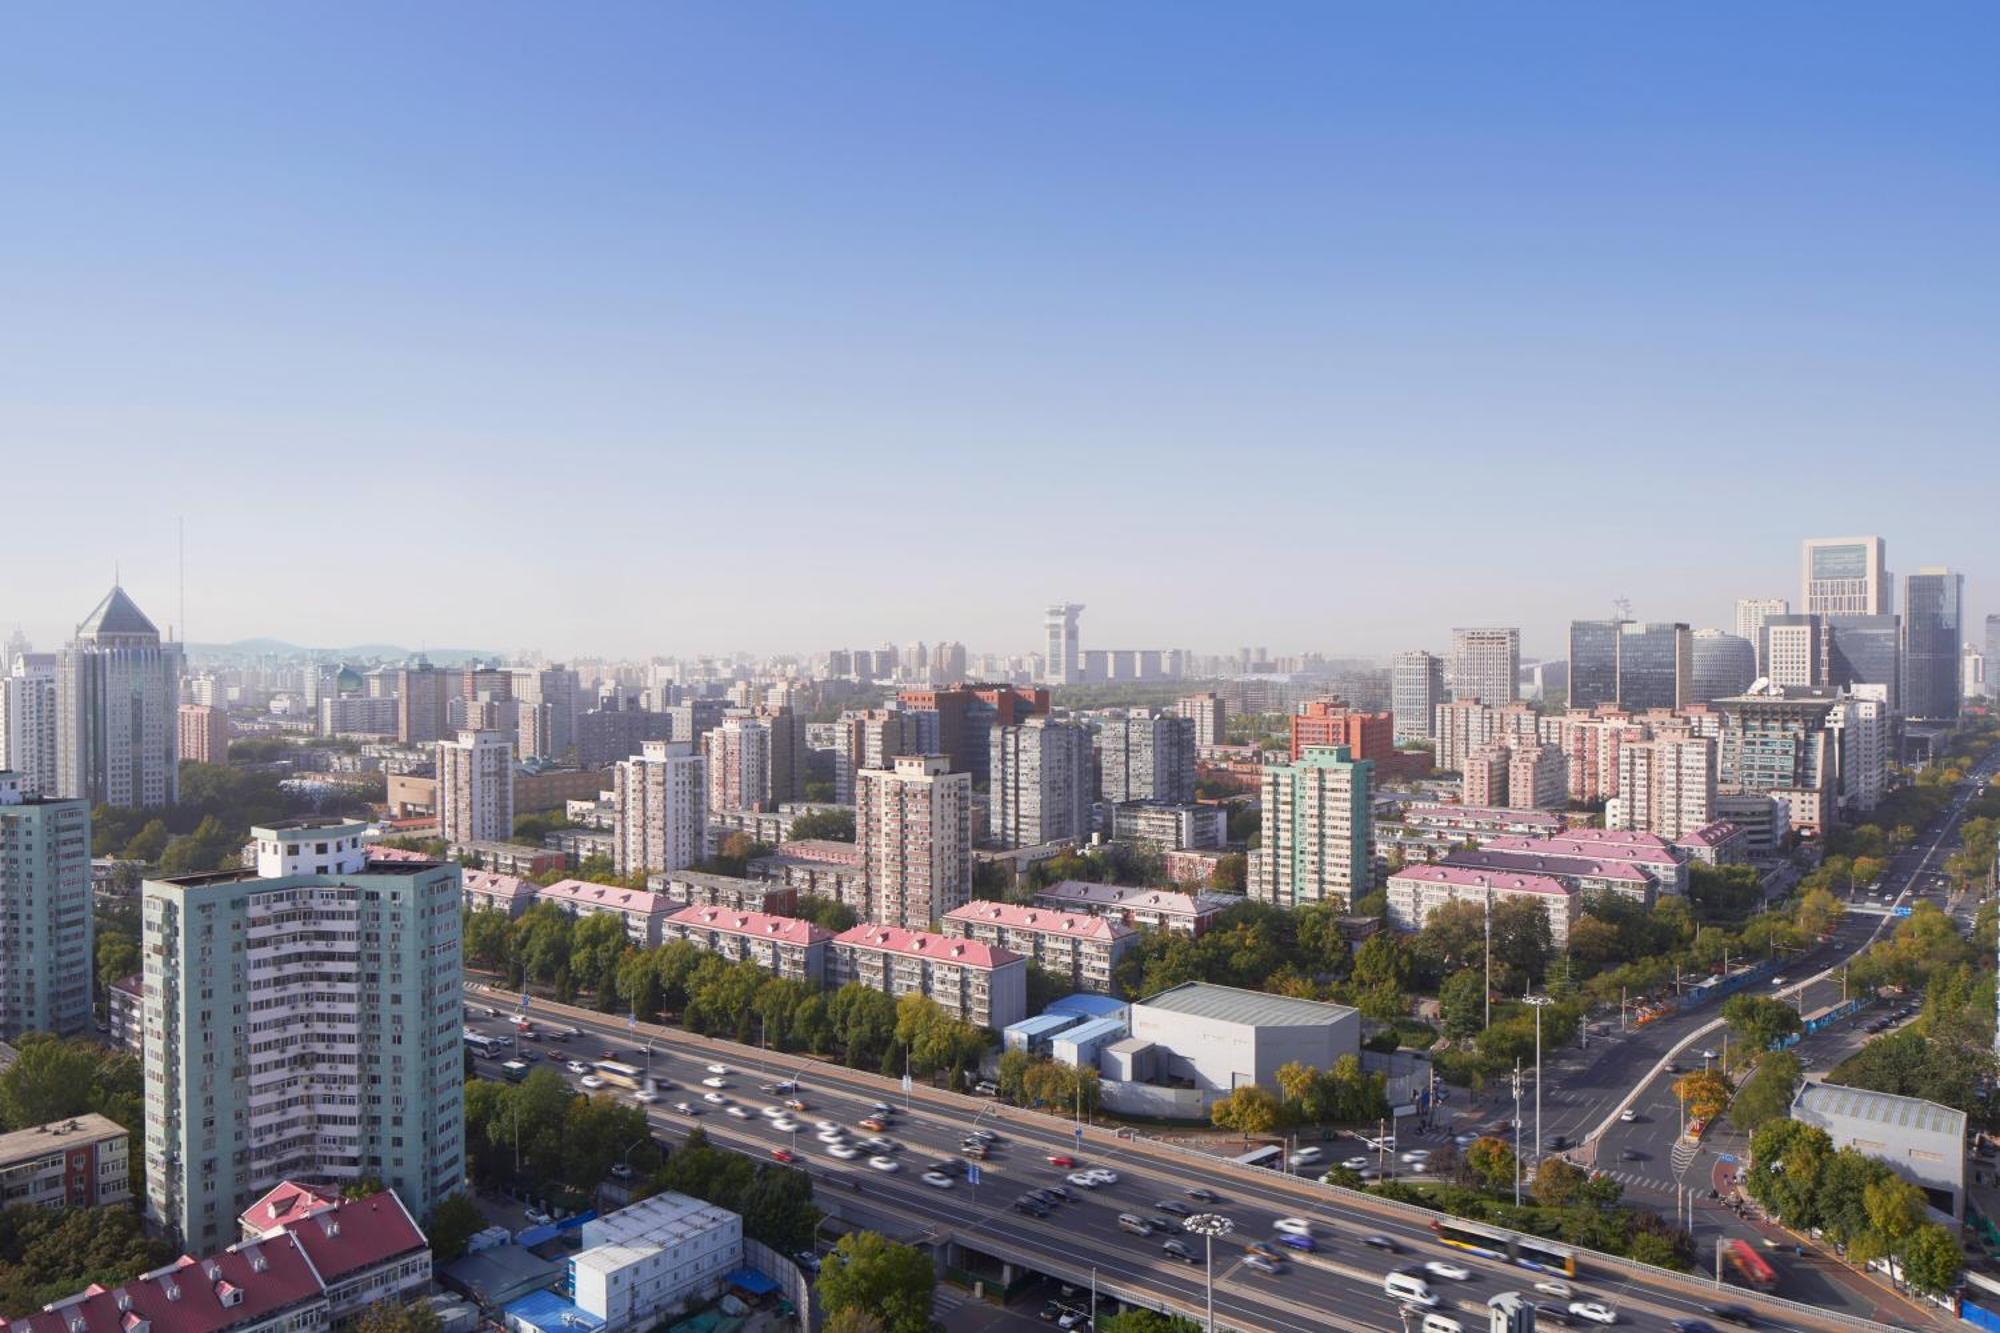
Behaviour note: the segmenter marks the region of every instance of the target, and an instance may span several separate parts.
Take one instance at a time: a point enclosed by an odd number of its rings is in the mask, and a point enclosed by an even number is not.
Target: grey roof
[[[1358,1012],[1350,1007],[1199,982],[1188,982],[1138,1002],[1136,1006],[1253,1026],[1314,1026],[1331,1024]]]
[[[1965,1132],[1966,1113],[1924,1099],[1824,1083],[1807,1082],[1800,1090],[1792,1107],[1793,1118],[1825,1128],[1847,1131],[1866,1129],[1935,1135],[1961,1141]]]
[[[115,586],[78,626],[77,638],[94,638],[105,635],[159,635],[156,627],[119,586]]]

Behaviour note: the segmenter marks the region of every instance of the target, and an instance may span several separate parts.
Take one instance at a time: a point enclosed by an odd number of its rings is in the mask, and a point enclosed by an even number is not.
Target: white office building
[[[742,1265],[743,1243],[741,1216],[685,1195],[664,1192],[582,1224],[582,1250],[568,1260],[569,1285],[576,1307],[604,1321],[603,1333],[650,1329],[689,1303],[714,1297],[726,1288],[726,1276]]]
[[[1766,674],[1766,666],[1762,658],[1763,630],[1768,617],[1789,614],[1789,602],[1782,598],[1745,598],[1737,600],[1735,608],[1734,631],[1736,636],[1752,644],[1757,654],[1757,671],[1759,675]]]
[[[16,773],[22,796],[56,796],[59,790],[58,754],[57,655],[29,653],[15,657],[10,672],[0,676],[0,769]]]
[[[1395,654],[1391,669],[1391,694],[1395,743],[1399,745],[1429,741],[1434,734],[1436,707],[1447,701],[1444,683],[1444,663],[1442,658],[1428,652],[1416,650]]]
[[[1888,615],[1893,613],[1893,580],[1886,568],[1885,543],[1881,537],[1864,536],[1826,539],[1806,539],[1802,544],[1802,612],[1811,615]]]
[[[60,654],[57,666],[58,794],[96,804],[151,808],[174,804],[178,796],[178,706],[184,664],[181,644],[163,641],[155,626],[119,587],[114,587],[77,629],[74,639]]]
[[[993,727],[990,741],[989,836],[1001,847],[1014,848],[1088,837],[1091,831],[1092,736],[1082,725],[1037,715],[1015,725]]]
[[[1449,668],[1451,696],[1456,702],[1475,699],[1490,705],[1499,706],[1517,701],[1520,660],[1518,628],[1502,627],[1453,628]]]

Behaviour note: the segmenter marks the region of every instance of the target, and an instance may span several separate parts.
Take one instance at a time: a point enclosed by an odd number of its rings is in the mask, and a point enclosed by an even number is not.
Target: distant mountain
[[[309,654],[347,661],[401,661],[416,655],[411,649],[388,643],[366,643],[330,649],[310,648],[270,637],[258,637],[225,644],[193,643],[186,645],[188,653],[209,657],[299,656]],[[460,665],[470,660],[497,660],[505,655],[487,649],[427,648],[421,654],[437,666]]]

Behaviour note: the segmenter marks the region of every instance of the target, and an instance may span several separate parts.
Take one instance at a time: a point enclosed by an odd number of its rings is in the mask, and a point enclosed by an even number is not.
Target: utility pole
[[[1521,1201],[1521,1104],[1523,1083],[1519,1057],[1511,1076],[1511,1082],[1514,1105],[1515,1168],[1514,1173],[1514,1203],[1518,1207]]]
[[[1538,1159],[1543,1149],[1541,1102],[1542,1080],[1542,1010],[1553,1001],[1547,996],[1528,995],[1523,998],[1535,1011],[1536,1022],[1535,1069],[1535,1114],[1537,1151]]]
[[[1491,1028],[1491,1004],[1492,984],[1491,961],[1492,891],[1490,883],[1486,886],[1485,899],[1484,936],[1484,1027]]]
[[[1621,998],[1620,1013],[1621,1025],[1620,1029],[1622,1033],[1627,1030],[1627,1016],[1628,988],[1621,985]]]

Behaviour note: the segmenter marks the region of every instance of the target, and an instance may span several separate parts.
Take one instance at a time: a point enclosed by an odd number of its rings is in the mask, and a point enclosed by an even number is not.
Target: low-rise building
[[[1402,809],[1400,822],[1410,829],[1457,834],[1475,838],[1495,836],[1547,836],[1561,833],[1565,823],[1560,815],[1551,811],[1481,807],[1430,802],[1411,802]]]
[[[1113,974],[1118,963],[1138,941],[1138,931],[1110,917],[982,900],[955,909],[942,919],[943,934],[996,945],[1029,958],[1077,990],[1108,994],[1114,989]]]
[[[1200,804],[1175,804],[1152,802],[1129,802],[1110,807],[1113,840],[1138,844],[1162,851],[1219,849],[1227,843],[1227,810],[1223,806]]]
[[[580,917],[607,912],[622,918],[628,938],[642,947],[655,947],[661,942],[663,923],[674,905],[662,895],[575,879],[566,879],[542,888],[536,894],[538,902],[552,902]]]
[[[668,916],[663,929],[664,938],[685,940],[731,961],[750,961],[774,975],[818,985],[824,981],[827,946],[834,934],[810,922],[795,918],[739,911],[728,908],[696,905],[684,907]]]
[[[781,916],[796,916],[798,891],[780,882],[736,877],[685,870],[655,873],[648,877],[648,889],[665,896],[677,906],[709,906]]]
[[[1821,1128],[1829,1135],[1836,1150],[1851,1147],[1863,1155],[1885,1163],[1900,1176],[1923,1189],[1929,1209],[1955,1224],[1963,1222],[1965,1209],[1966,1113],[1923,1099],[1808,1080],[1799,1090],[1791,1107],[1791,1118]]]
[[[929,997],[956,1018],[983,1028],[1002,1029],[1026,1015],[1026,958],[1009,949],[929,932],[865,923],[835,937],[830,947],[829,985],[837,987],[854,981],[896,998],[913,993]]]
[[[1389,921],[1402,931],[1419,932],[1438,909],[1451,902],[1468,901],[1482,905],[1515,899],[1526,899],[1542,906],[1548,918],[1553,940],[1558,949],[1566,943],[1577,891],[1555,877],[1534,873],[1503,873],[1448,864],[1409,867],[1388,877],[1386,889]]]
[[[1034,895],[1035,906],[1114,917],[1135,928],[1167,930],[1201,936],[1227,908],[1243,901],[1240,896],[1208,893],[1193,893],[1065,880],[1048,886]]]
[[[621,1333],[651,1327],[686,1304],[721,1294],[727,1276],[741,1265],[744,1253],[741,1216],[685,1195],[666,1191],[583,1224],[583,1249],[568,1260],[568,1286],[578,1308],[602,1321],[603,1333]]]
[[[470,911],[493,910],[505,912],[509,917],[520,916],[534,901],[541,887],[531,880],[516,875],[466,869],[461,875],[464,907]]]
[[[534,847],[510,842],[476,841],[456,844],[450,850],[451,857],[462,865],[511,876],[532,878],[566,869],[566,859],[561,851],[546,847]]]
[[[872,918],[872,900],[865,870],[852,844],[806,840],[782,845],[774,854],[749,861],[746,872],[751,878],[788,886],[797,894],[833,899],[850,907],[862,919]]]
[[[1277,1090],[1277,1069],[1292,1061],[1325,1071],[1344,1055],[1359,1055],[1361,1028],[1359,1012],[1349,1007],[1192,981],[1131,1005],[1129,1046],[1121,1054],[1119,1073],[1151,1069],[1150,1081],[1163,1091],[1186,1090],[1186,1102],[1203,1110],[1244,1083]]]
[[[137,1059],[142,1059],[144,1038],[143,1015],[144,1003],[143,974],[135,974],[112,983],[107,989],[107,1008],[110,1044],[132,1055]]]
[[[813,814],[851,811],[851,807],[827,803],[796,801],[785,801],[778,804],[775,810],[738,809],[708,810],[706,815],[705,840],[705,856],[719,855],[722,843],[730,836],[739,833],[749,836],[752,841],[773,847],[783,844],[791,837],[792,829],[800,819]]]
[[[1668,839],[1656,833],[1638,831],[1577,828],[1549,838],[1498,837],[1482,843],[1482,850],[1524,852],[1551,857],[1567,857],[1624,864],[1641,873],[1657,893],[1678,896],[1686,895],[1688,875],[1686,864]]]
[[[1529,875],[1555,879],[1573,891],[1591,896],[1615,894],[1649,906],[1654,902],[1654,885],[1639,869],[1625,862],[1600,860],[1579,855],[1566,855],[1529,851],[1497,850],[1489,846],[1474,850],[1454,850],[1430,868],[1456,868],[1479,873]]]
[[[615,860],[619,845],[619,841],[615,832],[596,829],[560,829],[544,834],[544,845],[563,854],[566,868],[577,869],[586,861],[600,858],[608,862]]]
[[[27,1205],[43,1207],[92,1207],[121,1203],[130,1199],[129,1134],[126,1128],[98,1113],[87,1114],[0,1135],[0,1207]]]
[[[1750,852],[1748,832],[1729,820],[1717,820],[1676,839],[1672,845],[1690,861],[1713,865],[1731,864],[1748,860]]]

